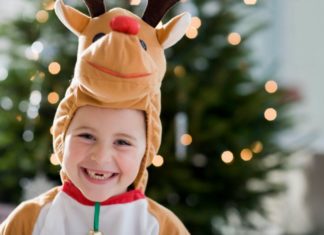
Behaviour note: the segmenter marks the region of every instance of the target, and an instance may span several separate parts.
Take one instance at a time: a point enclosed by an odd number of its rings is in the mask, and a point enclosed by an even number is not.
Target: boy
[[[86,2],[90,12],[91,18],[66,5],[62,0],[56,2],[55,10],[62,23],[79,37],[78,59],[73,80],[58,108],[53,123],[53,140],[54,152],[61,163],[61,175],[63,186],[55,188],[37,198],[21,203],[0,227],[1,234],[47,234],[112,234],[116,235],[127,234],[143,235],[152,234],[168,235],[177,234],[189,234],[178,218],[168,210],[144,195],[147,179],[146,167],[150,165],[159,148],[161,136],[160,111],[160,87],[165,71],[164,49],[174,45],[184,34],[190,22],[190,16],[186,14],[179,15],[162,27],[155,28],[165,13],[176,1],[150,1],[142,19],[128,11],[117,8],[106,12],[102,0],[90,0]]]

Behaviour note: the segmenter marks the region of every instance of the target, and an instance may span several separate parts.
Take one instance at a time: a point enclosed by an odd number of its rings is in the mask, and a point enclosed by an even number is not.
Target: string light
[[[139,5],[141,2],[141,0],[130,0],[130,5]]]
[[[198,35],[198,30],[195,28],[191,26],[190,25],[186,33],[186,37],[190,39],[193,39],[197,37]]]
[[[54,10],[55,2],[54,0],[47,0],[43,1],[43,8],[48,11],[53,10]]]
[[[50,158],[50,163],[53,165],[59,165],[60,163],[56,155],[54,154],[52,154]]]
[[[22,121],[22,116],[21,115],[17,115],[16,118],[17,121],[20,122]]]
[[[240,44],[241,40],[241,38],[240,34],[236,32],[233,32],[229,34],[227,38],[227,39],[229,43],[230,44],[235,46],[239,44]]]
[[[244,0],[244,3],[247,5],[255,5],[257,2],[257,0]]]
[[[268,81],[267,81],[265,85],[265,90],[269,93],[274,93],[278,90],[278,86],[276,82],[272,80]]]
[[[45,73],[43,72],[38,72],[38,74],[39,78],[43,80],[45,77]]]
[[[186,74],[186,70],[183,66],[179,65],[175,66],[174,70],[174,74],[178,77],[184,77]]]
[[[162,156],[160,155],[156,155],[153,160],[152,164],[156,167],[160,167],[164,164],[164,160]]]
[[[234,159],[234,156],[232,152],[230,151],[224,151],[221,156],[222,161],[227,164],[231,163]]]
[[[188,30],[186,32],[186,37],[190,39],[193,39],[197,37],[198,35],[198,29],[200,28],[201,24],[201,19],[198,17],[192,17],[190,25],[188,28]]]
[[[195,16],[196,17],[192,17],[191,22],[191,26],[197,29],[199,29],[202,23],[201,24],[201,19],[199,17]]]
[[[192,136],[188,134],[185,134],[181,136],[180,140],[181,144],[185,145],[186,146],[191,144],[192,142]]]
[[[246,161],[250,161],[252,159],[253,155],[252,151],[249,149],[246,148],[242,150],[240,154],[240,155],[242,159],[242,160]]]
[[[56,104],[59,100],[59,96],[57,92],[51,92],[49,93],[47,98],[49,103],[52,104]]]
[[[265,119],[269,121],[274,121],[277,117],[277,111],[273,108],[269,108],[265,110],[264,115]]]
[[[48,12],[44,10],[41,10],[37,12],[36,15],[36,19],[39,23],[43,23],[47,22],[47,21],[49,17],[49,16]]]
[[[253,143],[251,147],[252,151],[257,154],[258,153],[260,153],[263,149],[263,144],[259,141],[257,141]]]
[[[60,72],[61,68],[60,64],[57,62],[51,62],[48,67],[49,72],[54,75],[56,75]]]

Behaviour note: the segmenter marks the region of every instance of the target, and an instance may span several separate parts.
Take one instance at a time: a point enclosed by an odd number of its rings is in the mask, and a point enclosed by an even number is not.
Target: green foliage
[[[284,169],[288,154],[282,149],[277,140],[278,134],[290,126],[289,119],[284,115],[289,103],[285,101],[286,91],[282,89],[273,94],[267,93],[264,88],[265,83],[269,78],[254,78],[251,72],[254,65],[251,56],[251,52],[247,45],[248,39],[262,26],[250,30],[251,34],[243,35],[241,43],[235,47],[227,42],[227,36],[241,19],[234,10],[238,7],[246,7],[242,2],[226,0],[217,2],[220,8],[218,14],[210,17],[204,15],[201,6],[208,1],[196,1],[202,23],[198,37],[193,40],[185,39],[169,51],[168,70],[162,88],[162,117],[164,132],[160,154],[165,157],[165,163],[162,168],[150,169],[150,181],[148,189],[148,194],[156,198],[177,213],[188,227],[192,234],[209,234],[221,232],[212,226],[213,220],[221,216],[226,222],[228,209],[235,208],[243,219],[250,211],[258,211],[264,213],[261,202],[263,198],[283,190],[283,186],[270,182],[268,176],[271,171]],[[177,161],[174,147],[175,128],[174,119],[176,114],[181,111],[188,114],[188,130],[194,141],[187,149],[188,153],[184,161]],[[243,161],[240,157],[240,152],[246,148],[251,149],[255,142],[263,143],[263,151],[254,154],[251,161]],[[264,111],[271,106],[280,113],[275,121],[267,121],[264,117]],[[230,164],[226,164],[221,160],[221,156],[224,151],[232,151],[235,160]],[[174,72],[180,67],[184,72],[180,73]],[[260,186],[253,187],[256,183]]]
[[[52,151],[50,129],[56,108],[56,105],[49,104],[47,100],[48,94],[53,91],[58,92],[62,98],[71,77],[72,77],[77,44],[77,40],[58,21],[53,11],[49,11],[49,19],[45,24],[39,23],[34,16],[26,16],[18,15],[16,21],[1,23],[0,38],[8,46],[1,49],[0,54],[5,55],[9,62],[7,66],[0,64],[0,67],[7,67],[8,73],[7,79],[0,81],[0,100],[2,103],[4,98],[12,100],[12,107],[5,109],[0,107],[0,176],[2,188],[0,190],[0,201],[15,203],[21,201],[21,180],[24,178],[30,178],[40,171],[45,171],[49,177],[58,181],[58,167],[54,167],[48,162]],[[27,114],[31,92],[36,90],[42,94],[42,98],[38,112],[40,114],[35,118],[29,118]],[[26,56],[26,52],[32,45],[36,41],[42,42],[44,48],[38,60],[28,59]],[[52,61],[56,61],[63,65],[59,75],[53,75],[48,72],[48,66]],[[24,141],[23,136],[25,131],[30,131],[34,134],[32,141]],[[35,13],[40,9],[40,2],[31,2],[35,7]]]

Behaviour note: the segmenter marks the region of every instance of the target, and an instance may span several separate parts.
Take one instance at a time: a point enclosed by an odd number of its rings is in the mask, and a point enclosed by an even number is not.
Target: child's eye
[[[95,137],[93,135],[86,133],[82,133],[84,134],[77,135],[80,137],[87,140],[95,140]]]
[[[132,145],[128,142],[128,141],[120,139],[121,140],[117,140],[116,139],[115,144],[119,145],[128,146]]]

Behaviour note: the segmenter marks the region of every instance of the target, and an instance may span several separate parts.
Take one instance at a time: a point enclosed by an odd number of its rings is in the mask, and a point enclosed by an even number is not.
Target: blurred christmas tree
[[[245,35],[233,31],[244,17],[243,8],[257,9],[258,5],[250,6],[243,4],[256,1],[215,0],[191,1],[199,17],[193,19],[192,27],[186,35],[195,40],[184,40],[168,51],[168,71],[162,87],[162,119],[164,131],[160,156],[156,158],[156,166],[164,163],[161,168],[151,170],[148,194],[176,212],[188,227],[192,234],[233,234],[244,233],[244,228],[253,230],[253,216],[261,216],[265,213],[261,200],[282,190],[284,186],[271,182],[268,173],[285,168],[288,155],[278,142],[278,134],[291,125],[285,113],[292,100],[288,91],[277,87],[277,83],[270,78],[257,78],[253,76],[252,70],[255,65],[251,51],[248,46],[248,41],[255,33],[264,28],[264,22],[255,23]],[[237,226],[237,230],[225,231],[228,226]],[[196,29],[202,21],[198,34]]]
[[[54,1],[46,0],[42,2],[36,1],[25,1],[25,11],[20,10],[15,20],[1,24],[0,30],[1,40],[1,55],[7,55],[2,57],[0,68],[0,105],[0,151],[1,155],[0,176],[2,188],[0,190],[0,200],[7,202],[18,202],[22,196],[22,190],[25,180],[45,171],[50,178],[58,179],[58,168],[52,165],[49,161],[52,152],[50,129],[56,107],[60,98],[64,95],[65,90],[73,73],[73,69],[77,47],[76,38],[68,32],[56,18],[53,11]]]
[[[277,89],[275,82],[253,78],[251,71],[254,65],[246,42],[253,34],[242,35],[232,32],[243,15],[238,14],[237,9],[249,7],[242,2],[234,0],[194,0],[182,5],[191,4],[197,12],[187,36],[195,40],[185,39],[168,51],[168,69],[162,88],[162,118],[164,133],[160,156],[156,158],[154,164],[160,168],[150,167],[150,181],[147,194],[173,210],[184,222],[192,234],[217,234],[222,232],[217,226],[229,223],[231,211],[235,210],[240,218],[247,217],[251,211],[262,211],[261,200],[266,196],[281,190],[281,186],[270,182],[267,175],[274,170],[283,168],[287,155],[276,140],[279,133],[289,125],[283,114],[288,103],[285,90]],[[57,104],[72,77],[78,40],[57,19],[53,11],[53,0],[27,1],[32,14],[20,14],[16,20],[1,25],[0,30],[1,43],[5,47],[0,47],[1,53],[6,55],[0,62],[0,177],[1,181],[0,200],[6,202],[18,202],[21,198],[22,179],[35,177],[37,173],[46,173],[47,177],[59,181],[58,174],[59,167],[50,164],[51,148],[50,128]],[[117,5],[127,6],[126,1],[113,3]],[[76,1],[79,5],[85,11],[81,1]]]

